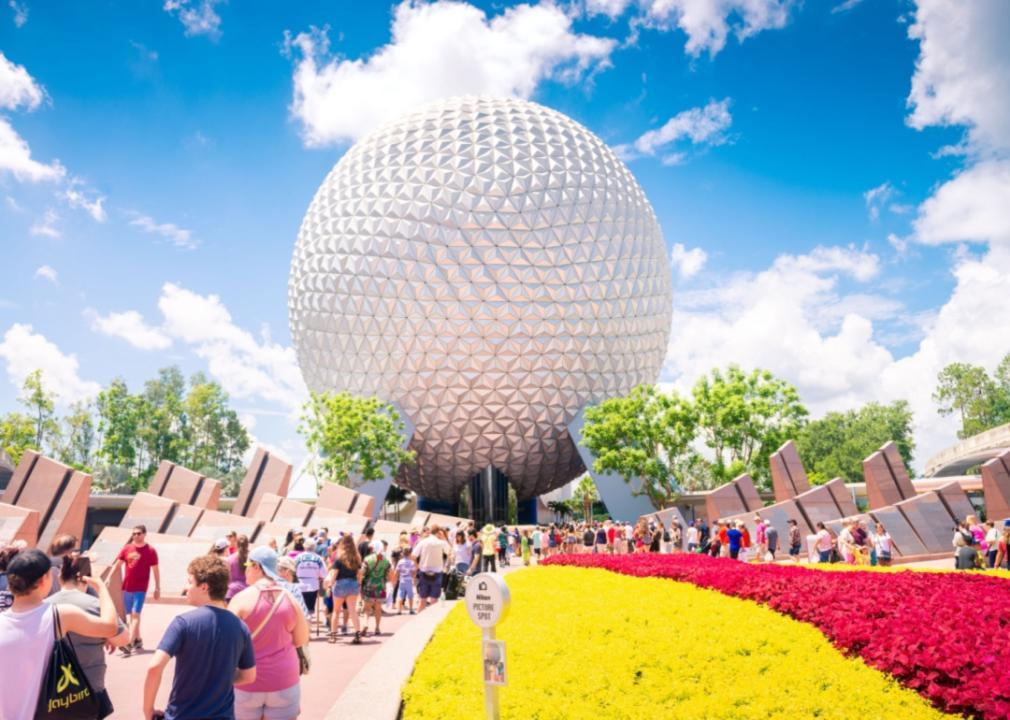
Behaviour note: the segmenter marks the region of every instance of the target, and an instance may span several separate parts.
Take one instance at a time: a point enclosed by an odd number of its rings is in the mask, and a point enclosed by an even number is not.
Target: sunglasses
[[[135,537],[139,537],[144,536],[144,533],[142,532],[135,532],[131,533],[131,536]]]

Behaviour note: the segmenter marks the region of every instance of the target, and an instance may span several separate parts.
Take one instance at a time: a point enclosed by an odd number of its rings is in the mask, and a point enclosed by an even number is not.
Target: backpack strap
[[[273,616],[280,605],[283,601],[286,593],[280,586],[275,586],[276,590],[278,590],[278,594],[277,598],[270,609],[267,615],[251,634],[251,639],[255,640],[260,633]],[[260,597],[266,591],[260,589]]]

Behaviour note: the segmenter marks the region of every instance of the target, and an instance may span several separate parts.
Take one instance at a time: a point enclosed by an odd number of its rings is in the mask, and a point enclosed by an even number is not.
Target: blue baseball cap
[[[268,546],[257,546],[248,556],[248,560],[257,564],[261,567],[265,575],[274,580],[278,581],[282,580],[281,576],[277,573],[277,565],[278,557],[276,552]]]

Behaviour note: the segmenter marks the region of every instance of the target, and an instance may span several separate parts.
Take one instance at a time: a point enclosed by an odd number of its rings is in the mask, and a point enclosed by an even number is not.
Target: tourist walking
[[[82,670],[99,703],[99,718],[103,718],[113,713],[113,707],[105,687],[106,663],[104,649],[107,644],[114,649],[130,643],[128,627],[117,617],[117,634],[110,639],[89,637],[72,632],[68,633]],[[46,597],[46,602],[53,605],[72,605],[95,617],[101,617],[101,606],[98,598],[87,592],[89,586],[85,579],[92,575],[90,558],[76,550],[62,556],[59,579],[59,591]]]
[[[195,718],[235,718],[235,686],[248,684],[256,679],[255,655],[249,630],[237,616],[227,610],[226,596],[230,578],[228,566],[218,558],[208,554],[191,560],[188,569],[187,603],[196,608],[177,616],[171,622],[150,662],[143,688],[143,716],[145,720],[153,720],[156,714],[155,703],[165,668],[173,657],[176,661],[170,697],[163,714],[166,720],[189,720]]]
[[[247,587],[245,569],[249,553],[249,538],[244,534],[238,534],[235,539],[235,551],[228,557],[229,579],[229,584],[226,597],[229,600]]]
[[[775,561],[775,555],[778,549],[779,537],[777,528],[769,522],[766,522],[766,527],[765,531],[766,535],[766,548],[771,560]]]
[[[414,588],[416,584],[418,568],[410,553],[406,551],[395,564],[394,594],[398,604],[398,610],[401,615],[406,604],[410,614],[415,614],[414,603]]]
[[[788,530],[789,556],[795,562],[799,563],[799,557],[802,545],[802,539],[800,530],[795,519],[788,520]]]
[[[818,554],[818,561],[821,563],[827,563],[831,561],[831,554],[833,546],[833,538],[823,522],[818,522],[816,525],[817,531],[814,542],[816,551]]]
[[[742,545],[743,537],[743,533],[740,527],[741,523],[737,522],[730,525],[726,532],[729,558],[734,560],[739,559],[740,552]]]
[[[372,545],[372,553],[365,558],[359,571],[359,578],[365,616],[365,631],[367,635],[368,616],[374,617],[375,624],[374,631],[375,636],[381,636],[382,605],[386,595],[386,585],[392,575],[392,567],[390,562],[385,556],[384,549],[381,543],[377,542]],[[424,596],[421,595],[421,610],[424,606]],[[441,591],[440,581],[436,593]]]
[[[990,520],[986,522],[986,534],[985,538],[986,548],[986,556],[987,566],[990,570],[995,567],[995,562],[998,552],[999,532],[995,525],[994,521]]]
[[[482,572],[496,572],[496,553],[497,533],[492,524],[488,523],[483,529],[481,533],[482,551]]]
[[[764,563],[767,550],[767,527],[764,521],[759,514],[754,516],[755,530],[755,540],[757,560]]]
[[[422,537],[415,547],[413,554],[418,570],[418,581],[419,611],[423,611],[427,606],[438,602],[442,589],[443,574],[446,562],[453,550],[445,540],[430,533],[426,526],[422,531]]]
[[[113,600],[105,585],[100,580],[85,576],[80,580],[98,596],[98,617],[72,604],[60,603],[52,605],[45,602],[52,585],[51,560],[41,550],[21,550],[9,560],[6,571],[9,590],[13,597],[11,608],[0,614],[0,656],[3,660],[0,671],[0,717],[4,720],[29,720],[35,716],[37,704],[56,638],[56,618],[63,633],[72,633],[89,638],[111,638],[117,635],[119,627]]]
[[[126,615],[130,633],[130,642],[119,649],[124,657],[142,649],[141,617],[152,573],[155,581],[155,586],[153,596],[155,600],[160,599],[160,569],[156,550],[146,542],[147,529],[143,524],[134,527],[131,533],[131,542],[120,551],[109,575],[114,578],[123,566],[122,590],[124,610]]]
[[[878,565],[886,567],[891,565],[893,549],[893,541],[883,524],[878,522],[875,526],[875,533],[873,537],[873,545],[877,563]]]
[[[321,581],[326,577],[327,571],[324,559],[316,551],[316,545],[312,540],[304,544],[303,551],[294,557],[296,574],[305,605],[312,614],[315,610]]]
[[[341,537],[336,546],[335,554],[325,584],[330,589],[333,600],[333,607],[331,615],[331,626],[328,640],[331,644],[336,642],[342,609],[346,613],[343,628],[346,632],[348,617],[354,628],[353,644],[360,644],[361,630],[357,607],[357,602],[360,592],[359,571],[362,565],[362,560],[352,537],[349,533]]]
[[[524,566],[529,566],[531,563],[530,538],[530,531],[527,529],[522,532],[520,539],[520,546],[521,556]]]
[[[307,645],[309,638],[309,626],[304,614],[291,594],[278,583],[282,579],[277,572],[277,554],[269,547],[259,546],[250,553],[246,569],[247,588],[229,601],[228,609],[244,622],[250,633],[255,655],[256,677],[252,682],[235,685],[235,720],[258,720],[267,717],[273,720],[290,720],[300,714],[300,663],[297,648]]]
[[[700,546],[700,529],[697,527],[695,521],[689,524],[686,534],[686,546],[687,552],[692,553],[697,551]]]

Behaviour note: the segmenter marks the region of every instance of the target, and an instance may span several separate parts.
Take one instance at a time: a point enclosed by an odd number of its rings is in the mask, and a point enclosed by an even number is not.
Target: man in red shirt
[[[127,616],[130,642],[121,648],[122,655],[129,656],[132,652],[142,650],[142,642],[140,630],[141,615],[149,584],[150,574],[153,569],[155,581],[154,600],[160,599],[160,573],[157,554],[153,547],[146,543],[146,526],[138,525],[133,529],[131,542],[122,549],[114,563],[110,577],[116,576],[122,563],[124,570],[124,575],[122,583],[124,610]]]

